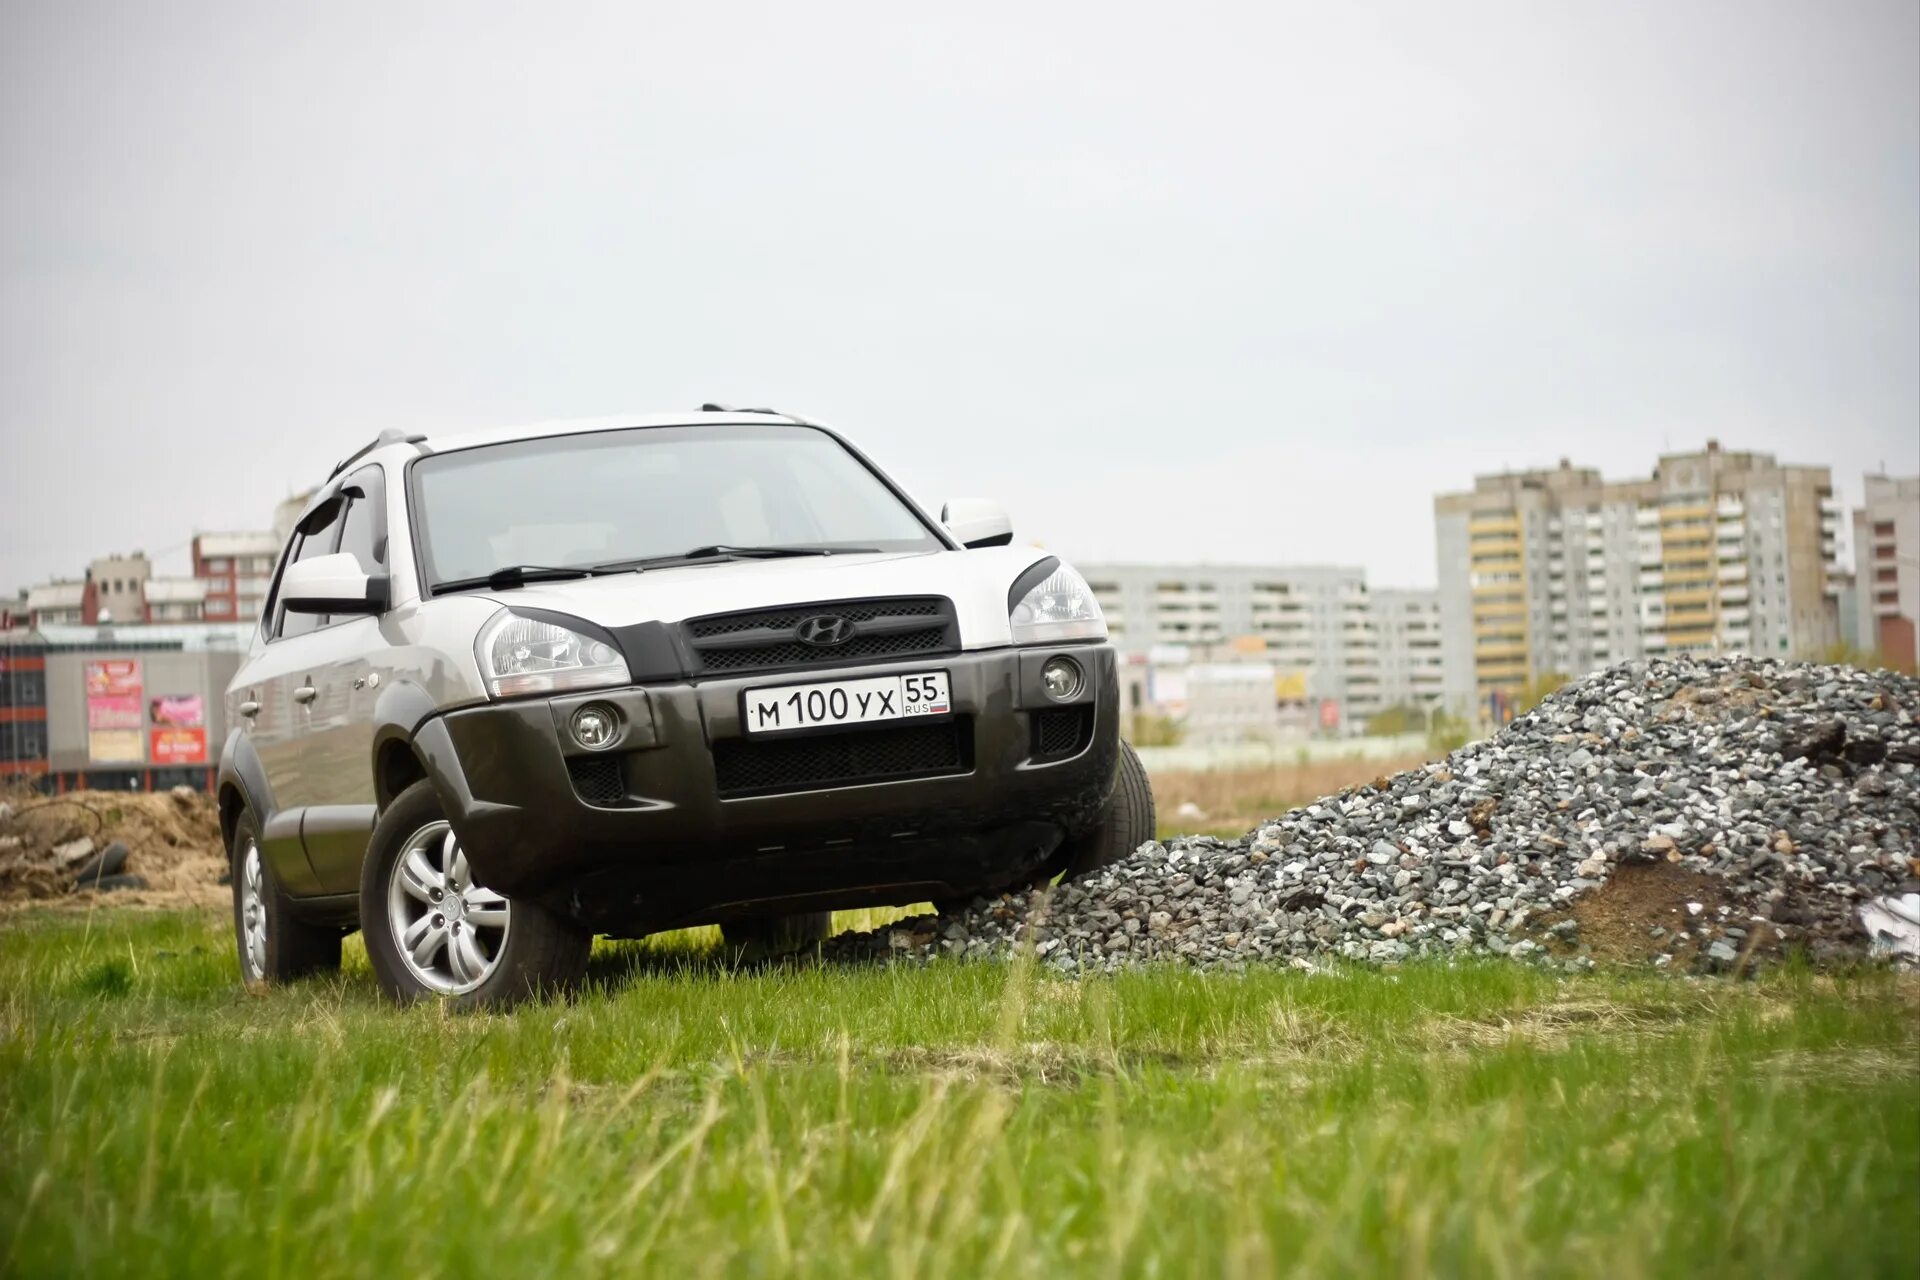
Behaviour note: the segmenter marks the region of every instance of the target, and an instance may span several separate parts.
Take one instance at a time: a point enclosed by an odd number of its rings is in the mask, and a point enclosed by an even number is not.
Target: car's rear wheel
[[[791,953],[824,941],[832,933],[832,912],[819,911],[744,918],[726,922],[720,926],[725,946],[742,959],[754,959]]]
[[[376,978],[389,996],[403,1002],[438,996],[464,1007],[503,1006],[531,996],[564,993],[579,985],[591,946],[591,935],[574,923],[531,901],[510,899],[478,883],[430,781],[421,781],[406,789],[377,821],[362,874],[360,909],[363,933]]]
[[[236,824],[230,855],[230,865],[237,949],[243,980],[249,984],[277,984],[315,973],[334,971],[341,966],[341,929],[298,919],[261,850],[256,822],[250,813],[243,810]]]

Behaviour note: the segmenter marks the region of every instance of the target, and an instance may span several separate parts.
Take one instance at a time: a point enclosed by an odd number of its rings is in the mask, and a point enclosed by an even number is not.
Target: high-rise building
[[[1745,653],[1810,657],[1839,640],[1835,557],[1839,513],[1826,467],[1781,465],[1769,454],[1723,451],[1711,440],[1702,452],[1663,455],[1649,478],[1615,483],[1563,460],[1557,469],[1478,476],[1471,492],[1439,495],[1435,508],[1446,696],[1454,708],[1496,712],[1530,682],[1552,672],[1573,676],[1625,659],[1687,653]]]
[[[1920,625],[1920,476],[1894,478],[1871,475],[1864,477],[1864,503],[1853,514],[1857,644],[1878,653],[1885,662],[1910,672],[1916,667],[1916,627]]]
[[[1323,729],[1356,729],[1385,707],[1416,701],[1425,689],[1439,690],[1438,602],[1432,591],[1369,592],[1362,569],[1328,566],[1161,565],[1132,563],[1080,565],[1105,614],[1114,644],[1126,654],[1145,655],[1181,645],[1204,663],[1261,664],[1271,668],[1276,701],[1311,704],[1314,722]],[[1246,701],[1240,682],[1210,669],[1204,678],[1236,690],[1236,700]]]

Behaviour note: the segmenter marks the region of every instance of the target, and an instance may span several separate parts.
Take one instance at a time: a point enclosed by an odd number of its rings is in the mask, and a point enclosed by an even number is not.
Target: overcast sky
[[[1071,557],[1359,563],[1383,586],[1434,581],[1431,496],[1487,470],[1576,460],[1623,479],[1707,438],[1829,466],[1850,501],[1865,469],[1920,470],[1920,8],[1911,1],[1408,4],[523,4],[4,3],[0,15],[0,589],[81,571],[89,555],[140,547],[181,568],[194,529],[265,526],[274,502],[389,425],[434,429],[726,402],[787,407],[842,427],[929,503],[949,495],[1000,497],[1023,533]]]

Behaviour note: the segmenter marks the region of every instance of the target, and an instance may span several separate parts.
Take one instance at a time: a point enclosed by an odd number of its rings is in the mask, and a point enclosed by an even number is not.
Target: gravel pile
[[[1326,956],[1381,962],[1459,953],[1633,961],[1698,970],[1732,969],[1798,947],[1823,960],[1865,955],[1870,945],[1858,908],[1875,897],[1920,891],[1920,681],[1891,673],[1746,658],[1625,663],[1568,686],[1496,736],[1435,763],[1294,810],[1233,841],[1190,837],[1146,844],[1121,862],[1073,885],[975,902],[958,913],[914,918],[871,933],[837,936],[826,947],[838,959],[1000,955],[1030,936],[1043,963],[1069,974],[1165,960],[1212,967],[1275,962],[1309,965]]]

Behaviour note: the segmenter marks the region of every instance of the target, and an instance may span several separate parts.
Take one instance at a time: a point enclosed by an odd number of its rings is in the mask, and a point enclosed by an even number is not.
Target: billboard
[[[138,763],[144,761],[142,690],[142,666],[139,658],[91,659],[85,663],[84,673],[88,726],[88,755],[91,763]]]
[[[207,763],[207,743],[204,715],[204,701],[200,695],[167,695],[152,698],[147,706],[152,727],[149,732],[149,758],[156,767]]]
[[[149,718],[155,726],[186,726],[195,727],[204,725],[204,703],[201,695],[167,695],[152,698],[149,702]]]
[[[154,766],[169,766],[207,763],[206,729],[200,727],[184,728],[156,727],[150,731],[150,760]]]

